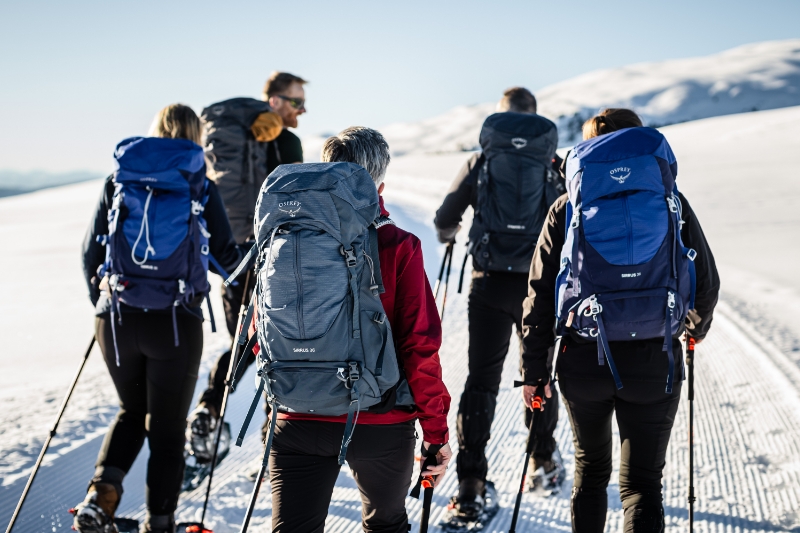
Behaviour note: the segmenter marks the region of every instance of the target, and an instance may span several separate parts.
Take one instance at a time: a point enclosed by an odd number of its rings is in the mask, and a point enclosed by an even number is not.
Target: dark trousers
[[[682,370],[680,362],[682,358],[680,343],[675,343],[676,379],[672,394],[666,394],[667,354],[662,351],[663,340],[610,343],[611,352],[616,362],[624,388],[617,390],[607,365],[598,366],[596,344],[581,345],[567,338],[562,345],[557,364],[560,386],[574,434],[576,468],[572,500],[573,532],[587,533],[604,531],[607,508],[607,487],[612,471],[612,414],[616,415],[622,445],[619,480],[620,494],[625,516],[624,532],[661,532],[664,528],[661,479],[669,440],[680,398]]]
[[[272,533],[322,533],[339,470],[338,459],[345,424],[333,422],[278,420],[269,461],[270,480],[272,491]],[[345,457],[361,493],[362,505],[362,529],[370,533],[407,533],[409,525],[404,501],[410,489],[416,439],[414,422],[388,425],[357,425]]]
[[[473,277],[468,304],[469,336],[468,364],[469,373],[459,406],[457,425],[459,451],[456,462],[459,480],[469,478],[486,479],[489,465],[484,451],[489,440],[505,358],[509,350],[512,330],[516,326],[517,338],[521,344],[522,303],[527,295],[527,274],[492,274],[487,277]],[[534,457],[548,461],[556,447],[553,436],[558,420],[558,392],[553,388],[553,397],[547,401],[541,422],[537,430]]]
[[[177,321],[180,346],[174,346],[173,323],[171,314],[130,312],[123,315],[122,324],[116,324],[116,333],[119,362],[117,367],[110,317],[96,318],[96,336],[120,401],[120,410],[109,428],[97,459],[94,482],[106,482],[115,485],[121,494],[123,477],[130,469],[147,437],[149,443],[150,453],[147,469],[147,508],[152,515],[170,514],[176,509],[183,478],[186,419],[197,379],[203,344],[202,322],[196,317],[179,313]]]

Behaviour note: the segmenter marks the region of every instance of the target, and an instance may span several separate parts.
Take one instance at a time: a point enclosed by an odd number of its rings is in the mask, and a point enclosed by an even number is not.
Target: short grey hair
[[[374,129],[356,126],[347,128],[335,136],[328,138],[322,147],[321,160],[325,162],[350,162],[358,164],[365,168],[372,178],[377,188],[383,182],[390,159],[389,146],[382,134]]]

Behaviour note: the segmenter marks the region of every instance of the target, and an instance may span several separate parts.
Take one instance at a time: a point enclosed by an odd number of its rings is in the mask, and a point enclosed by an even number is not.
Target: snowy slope
[[[649,125],[661,126],[716,116],[800,105],[800,39],[759,43],[742,46],[710,56],[631,65],[625,67],[594,71],[536,91],[540,114],[557,122],[562,147],[573,143],[579,138],[580,125],[603,107],[628,107],[637,111]],[[395,155],[460,151],[475,149],[482,121],[495,110],[495,102],[457,107],[439,116],[416,122],[392,124],[381,129],[388,140]],[[316,157],[321,141],[315,138],[303,139],[315,148],[306,150],[310,157]],[[498,100],[501,91],[505,87],[498,87]]]
[[[792,316],[799,287],[789,269],[776,274],[782,265],[793,265],[800,250],[800,224],[795,206],[800,195],[794,139],[800,138],[800,107],[717,118],[663,128],[679,159],[679,184],[700,217],[720,265],[726,294],[708,340],[698,348],[696,485],[698,489],[696,527],[699,532],[746,531],[800,531],[800,348],[790,343],[777,348],[770,339],[795,338],[789,325],[783,338],[762,325]],[[2,306],[0,372],[0,521],[8,518],[91,332],[92,315],[80,272],[79,246],[101,183],[91,182],[0,200],[0,290]],[[81,498],[106,426],[116,411],[114,392],[96,350],[85,378],[81,382],[16,532],[69,531],[67,509]],[[397,156],[388,169],[386,199],[394,220],[422,238],[429,276],[435,276],[441,256],[431,225],[433,214],[467,154]],[[511,388],[516,362],[513,348],[507,362],[490,448],[490,476],[500,487],[503,510],[489,531],[507,531],[524,440],[518,391]],[[247,462],[260,453],[256,430],[264,416],[260,412],[242,449],[233,451],[220,470],[212,497],[210,524],[219,533],[237,531],[252,484],[242,474]],[[458,271],[454,265],[445,320],[442,356],[445,379],[454,398],[451,427],[455,428],[455,408],[466,374],[466,296],[454,294]],[[686,402],[681,405],[667,459],[664,486],[668,528],[686,528]],[[543,500],[525,496],[520,531],[570,531],[568,489],[559,497]],[[339,477],[328,521],[328,531],[356,531],[360,522],[358,496],[352,477],[345,470]],[[144,451],[128,476],[122,511],[130,516],[142,516]],[[620,530],[622,514],[618,501],[616,472],[609,488],[608,532]],[[571,474],[574,462],[569,425],[563,412],[556,436]],[[201,383],[227,338],[207,332]],[[235,432],[253,392],[245,385],[233,396],[230,419]],[[434,521],[440,515],[457,483],[452,468],[434,498]],[[251,531],[269,531],[269,487],[263,488]],[[203,500],[199,491],[182,497],[179,518],[196,518]],[[781,303],[782,316],[764,319],[769,300]],[[408,499],[407,504],[414,524],[418,518],[419,502]],[[769,252],[746,253],[756,243]],[[47,224],[43,211],[60,223]],[[460,245],[454,259],[459,263],[464,250]]]

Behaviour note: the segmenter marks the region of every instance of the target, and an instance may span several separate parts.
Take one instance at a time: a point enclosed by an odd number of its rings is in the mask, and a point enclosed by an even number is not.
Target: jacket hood
[[[137,174],[158,173],[175,169],[181,170],[191,173],[195,173],[201,170],[205,164],[203,148],[188,139],[175,139],[151,137],[132,137],[122,141],[117,145],[114,154],[117,170],[123,170]]]

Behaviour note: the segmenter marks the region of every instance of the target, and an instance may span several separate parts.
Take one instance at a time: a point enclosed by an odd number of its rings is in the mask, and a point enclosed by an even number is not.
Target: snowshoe
[[[216,432],[211,432],[208,436],[207,441],[200,448],[200,453],[198,454],[195,448],[196,441],[193,439],[188,440],[184,451],[184,455],[186,462],[182,491],[188,491],[193,490],[200,486],[208,475],[211,469],[211,462],[213,455],[214,437]],[[219,465],[229,452],[231,439],[230,425],[226,422],[224,424],[221,432],[216,464]],[[207,450],[210,450],[210,455],[205,459]]]
[[[542,461],[531,457],[529,469],[530,473],[527,480],[527,490],[538,496],[547,497],[559,493],[562,485],[566,477],[566,473],[560,453],[557,448],[553,453],[549,461]]]
[[[115,523],[113,516],[119,503],[119,495],[113,485],[106,483],[94,483],[90,487],[83,502],[68,511],[74,516],[72,528],[80,533],[119,533],[119,529]]]
[[[452,498],[442,519],[439,524],[439,528],[446,533],[455,533],[478,532],[487,527],[499,510],[497,491],[491,481],[486,481],[483,496],[476,495],[474,501],[469,502],[459,501],[458,495]]]
[[[176,525],[176,533],[213,533],[213,531],[204,527],[202,523],[196,522],[183,522]]]

